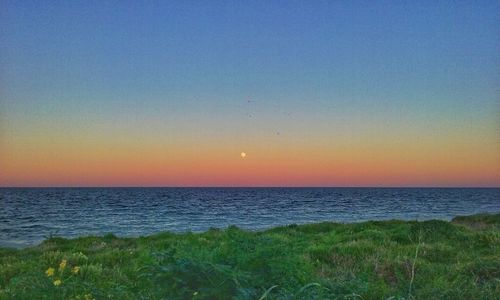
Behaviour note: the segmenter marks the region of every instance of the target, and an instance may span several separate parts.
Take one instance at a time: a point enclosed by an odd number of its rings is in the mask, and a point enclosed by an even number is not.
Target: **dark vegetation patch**
[[[488,214],[479,214],[468,216],[458,216],[452,219],[452,223],[464,225],[476,229],[481,229],[494,228],[499,229],[500,225],[500,214]]]

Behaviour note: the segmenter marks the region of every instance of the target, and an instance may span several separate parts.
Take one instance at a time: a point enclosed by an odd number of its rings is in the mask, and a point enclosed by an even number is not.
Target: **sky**
[[[500,187],[500,1],[10,1],[0,1],[0,186],[493,186]]]

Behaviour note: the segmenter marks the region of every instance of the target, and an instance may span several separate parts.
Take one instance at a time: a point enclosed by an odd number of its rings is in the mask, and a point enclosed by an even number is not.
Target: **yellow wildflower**
[[[63,259],[60,264],[59,267],[59,269],[61,272],[64,271],[65,268],[67,264],[67,260]]]
[[[53,282],[54,286],[58,286],[62,284],[62,281],[58,279],[59,280],[56,280]]]
[[[45,272],[48,277],[53,276],[55,271],[55,269],[51,267],[50,267],[45,271],[47,272]]]
[[[78,266],[76,266],[72,268],[71,272],[74,274],[78,274],[80,270],[80,267]]]

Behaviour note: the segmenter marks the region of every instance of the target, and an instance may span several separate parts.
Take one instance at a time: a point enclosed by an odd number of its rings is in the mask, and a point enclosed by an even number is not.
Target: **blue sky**
[[[161,140],[163,135],[182,133],[189,135],[230,139],[245,131],[247,136],[257,139],[279,132],[298,143],[309,135],[334,139],[360,134],[372,136],[378,132],[389,132],[387,144],[405,134],[416,137],[431,135],[444,138],[455,135],[475,143],[474,136],[480,133],[482,146],[489,153],[498,147],[499,125],[500,48],[499,1],[493,1],[406,1],[128,1],[2,1],[0,12],[0,123],[6,143],[19,144],[12,136],[47,135],[105,135],[128,134],[133,138],[145,135]],[[63,143],[63,136],[56,136],[51,139]]]

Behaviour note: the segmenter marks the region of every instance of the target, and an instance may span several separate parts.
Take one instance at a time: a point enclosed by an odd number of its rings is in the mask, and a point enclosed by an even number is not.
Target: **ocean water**
[[[410,220],[442,219],[449,220],[456,215],[466,215],[484,212],[500,213],[500,188],[481,189],[429,188],[0,188],[0,246],[21,247],[37,244],[50,235],[72,237],[112,233],[118,236],[139,236],[165,231],[181,232],[192,231],[204,231],[212,227],[223,228],[232,225],[251,230],[260,230],[279,225],[298,224],[324,221],[345,222],[357,222],[367,220],[401,219]]]

